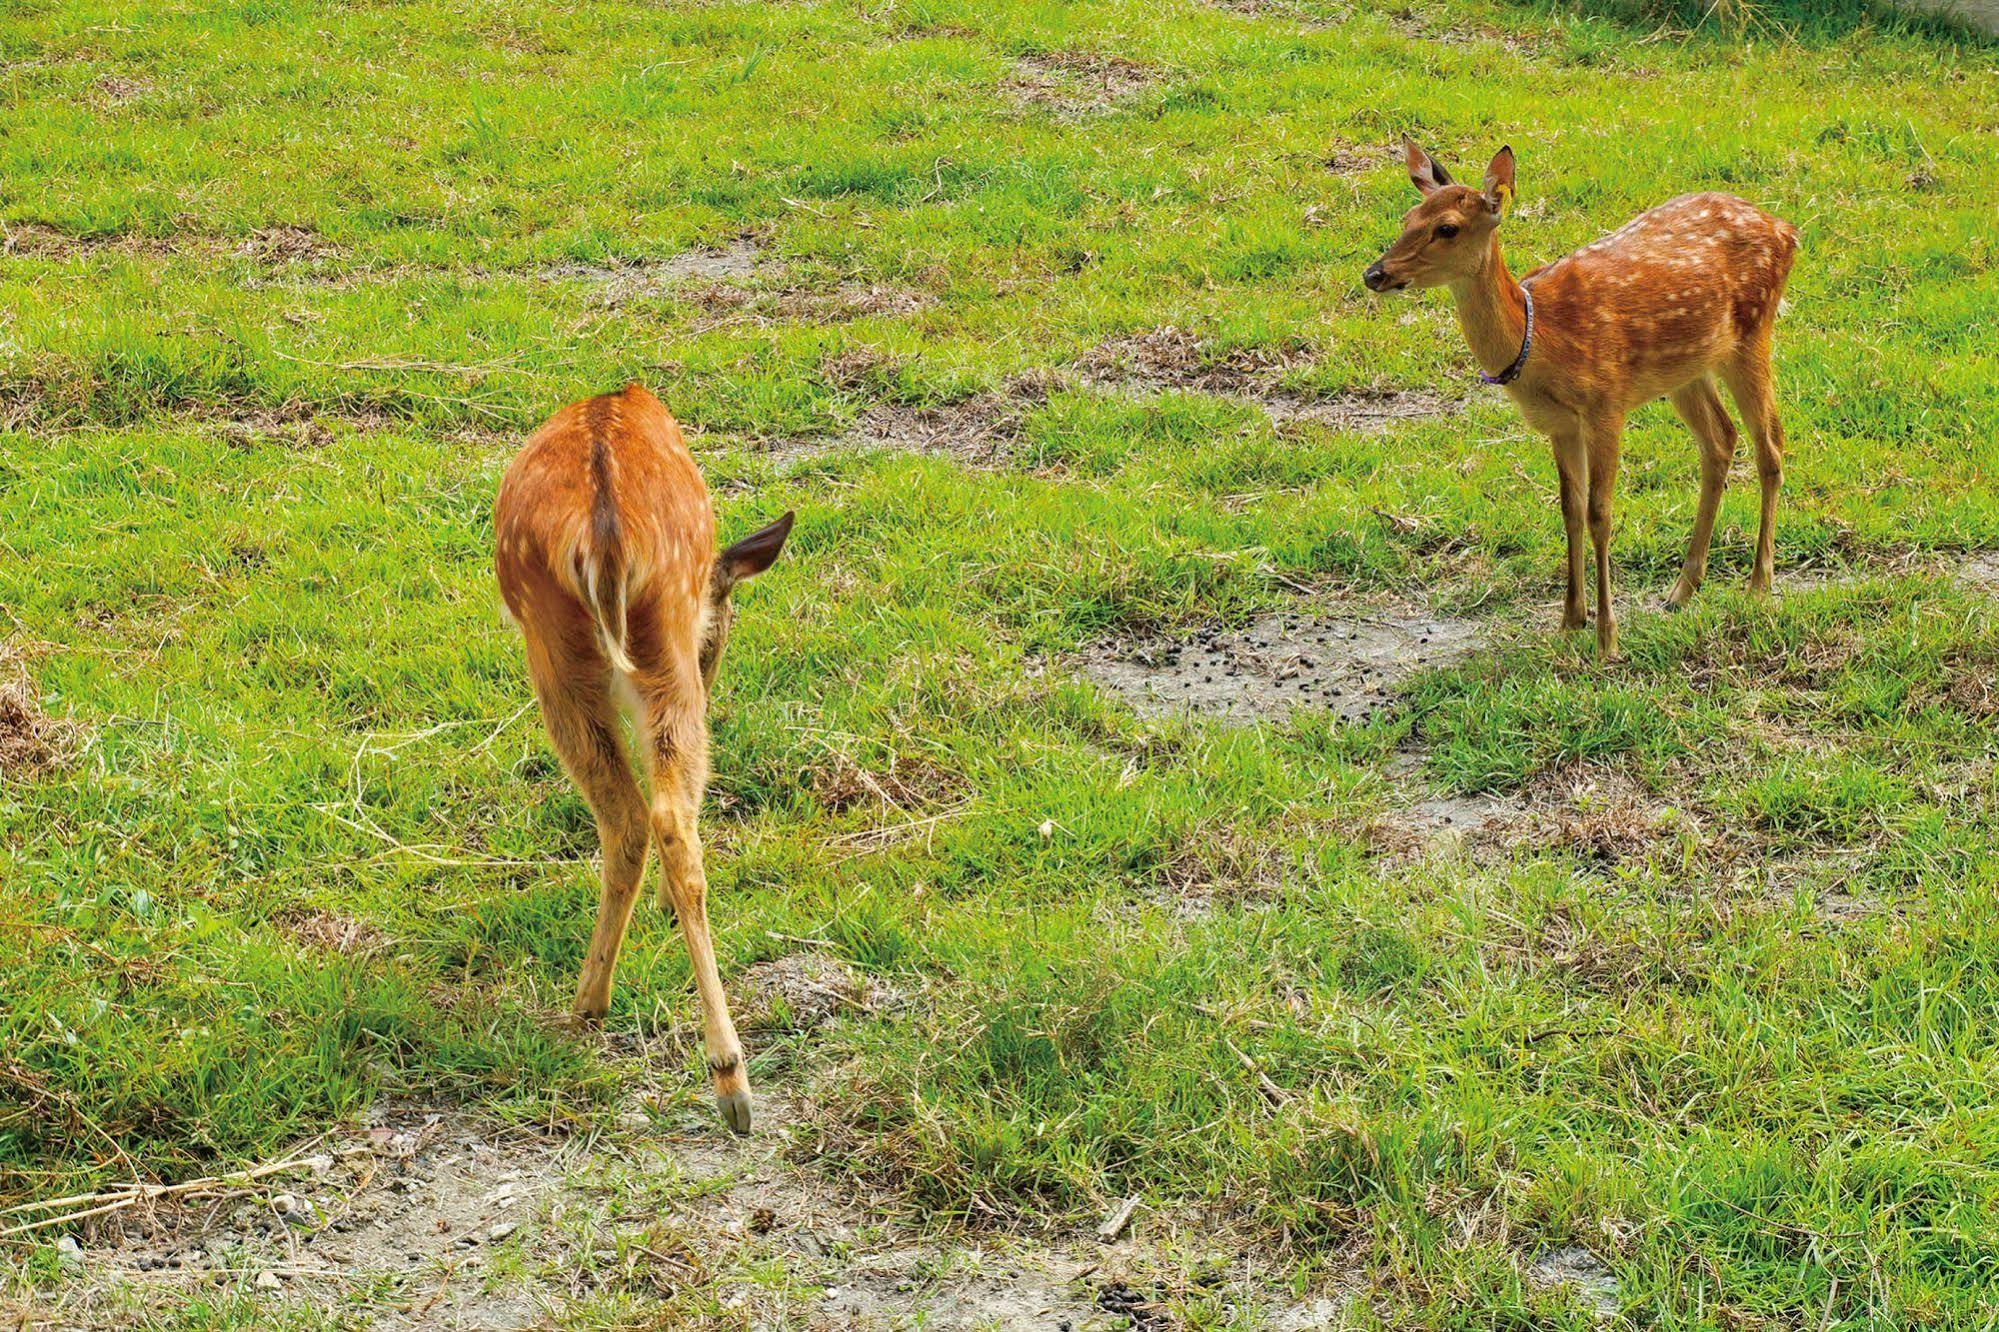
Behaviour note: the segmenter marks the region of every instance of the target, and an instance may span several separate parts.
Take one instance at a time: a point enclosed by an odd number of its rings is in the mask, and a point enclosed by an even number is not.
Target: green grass
[[[1854,3],[1796,26],[1795,40],[1644,39],[1679,9],[1431,0],[1395,13],[1024,3],[309,6],[258,0],[198,9],[120,3],[16,5],[0,24],[0,213],[16,236],[0,276],[0,631],[83,742],[70,765],[0,787],[0,1201],[249,1161],[385,1096],[461,1100],[519,1120],[583,1122],[636,1089],[634,1071],[558,1026],[595,906],[592,820],[547,753],[490,581],[488,508],[523,433],[564,400],[643,379],[692,427],[728,533],[797,507],[788,555],[745,595],[716,704],[710,867],[725,975],[819,938],[914,1002],[754,1051],[752,1076],[816,1095],[819,1166],[881,1187],[889,1210],[981,1226],[1092,1220],[1118,1196],[1224,1209],[1302,1277],[1364,1271],[1356,1323],[1432,1327],[1589,1325],[1583,1310],[1521,1283],[1519,1256],[1575,1241],[1612,1263],[1631,1322],[1668,1328],[1987,1326],[1999,1213],[1999,855],[1989,692],[1999,641],[1993,603],[1936,571],[1999,543],[1999,239],[1992,210],[1993,48]],[[1411,196],[1387,145],[1406,129],[1469,168],[1505,140],[1521,157],[1515,262],[1551,258],[1674,192],[1728,188],[1794,221],[1805,235],[1776,355],[1792,451],[1779,528],[1779,586],[1808,569],[1853,575],[1762,607],[1743,599],[1755,489],[1738,481],[1723,510],[1710,587],[1690,614],[1628,613],[1620,665],[1551,632],[1560,539],[1545,448],[1471,370],[1442,298],[1383,304],[1358,286]],[[1303,586],[1437,594],[1510,626],[1471,663],[1420,677],[1402,714],[1349,728],[1312,717],[1246,731],[1139,719],[1064,666],[1101,635],[1251,618]],[[875,404],[949,405],[1166,324],[1230,349],[1304,352],[1292,389],[1439,389],[1468,408],[1368,435],[1287,422],[1199,390],[1143,398],[1078,386],[1023,404],[1020,440],[998,466],[850,451],[780,467],[757,440],[838,434]],[[1577,762],[1632,773],[1697,829],[1607,865],[1556,839],[1487,863],[1396,863],[1370,851],[1389,749],[1419,739],[1440,787],[1508,792]],[[1663,407],[1629,433],[1615,556],[1628,586],[1657,590],[1676,570],[1694,506],[1695,449]],[[610,1023],[683,1052],[655,1081],[673,1098],[700,1092],[697,1026],[678,937],[647,907],[628,944]],[[643,289],[615,307],[561,265],[628,265],[747,236],[761,249],[749,315]],[[1111,107],[1063,113],[1006,91],[1016,58],[1080,52],[1136,61],[1139,85]],[[840,319],[769,311],[843,283],[913,294],[915,309]],[[901,811],[826,795],[851,768],[916,774]],[[341,957],[300,929],[317,912],[366,922],[376,943]],[[1173,910],[1190,862],[1216,887],[1205,915]],[[303,257],[268,254],[277,227],[305,229]]]

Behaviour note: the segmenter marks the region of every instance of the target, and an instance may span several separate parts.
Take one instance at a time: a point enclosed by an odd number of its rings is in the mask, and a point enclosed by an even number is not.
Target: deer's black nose
[[[1379,292],[1385,289],[1390,281],[1384,270],[1381,262],[1378,261],[1365,270],[1363,277],[1364,285],[1371,291]]]

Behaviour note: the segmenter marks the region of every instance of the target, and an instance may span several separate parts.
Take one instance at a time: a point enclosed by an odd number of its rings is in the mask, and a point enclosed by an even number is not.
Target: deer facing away
[[[1693,432],[1701,446],[1701,487],[1692,538],[1668,607],[1683,606],[1703,582],[1712,530],[1736,447],[1737,435],[1716,389],[1716,380],[1728,388],[1755,446],[1761,493],[1759,534],[1749,585],[1752,594],[1767,595],[1772,578],[1775,506],[1782,476],[1784,447],[1770,363],[1773,326],[1797,246],[1796,228],[1731,195],[1709,193],[1681,196],[1639,215],[1622,229],[1516,281],[1500,254],[1500,224],[1515,185],[1515,155],[1505,147],[1492,160],[1480,190],[1462,185],[1416,143],[1405,142],[1408,172],[1423,200],[1406,215],[1399,240],[1365,272],[1365,285],[1375,293],[1446,285],[1485,382],[1503,385],[1531,425],[1552,440],[1568,551],[1564,629],[1581,629],[1588,621],[1584,592],[1584,530],[1595,548],[1598,649],[1609,657],[1618,651],[1608,552],[1614,486],[1625,418],[1635,408],[1665,395]]]
[[[527,442],[502,481],[495,509],[496,571],[505,606],[524,634],[529,671],[552,744],[595,815],[603,857],[601,902],[573,1005],[578,1019],[595,1022],[606,1014],[616,960],[638,893],[649,843],[657,843],[663,872],[658,897],[675,911],[689,954],[703,1012],[704,1045],[723,1119],[738,1133],[750,1131],[751,1107],[743,1053],[717,969],[705,904],[706,884],[697,820],[707,778],[707,699],[732,621],[732,588],[771,565],[792,529],[792,513],[719,552],[714,550],[714,520],[705,484],[672,416],[652,393],[636,385],[562,408]],[[620,735],[620,707],[628,712],[651,790],[643,798]]]

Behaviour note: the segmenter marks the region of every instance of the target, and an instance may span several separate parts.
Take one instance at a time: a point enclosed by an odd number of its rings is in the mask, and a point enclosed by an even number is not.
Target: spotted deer
[[[592,1023],[606,1015],[618,953],[636,900],[650,842],[657,842],[662,869],[659,900],[673,909],[685,939],[703,1012],[704,1043],[722,1117],[739,1134],[750,1131],[751,1105],[743,1053],[718,973],[706,908],[706,883],[697,820],[708,774],[706,705],[732,622],[732,589],[772,564],[791,530],[792,513],[716,553],[710,496],[674,418],[651,392],[636,385],[561,408],[527,443],[502,480],[495,508],[496,572],[505,606],[524,634],[529,672],[552,745],[594,813],[602,851],[602,895],[574,1001],[575,1016]],[[643,798],[620,735],[620,706],[632,719],[634,737],[650,782],[650,800]]]
[[[1515,155],[1503,147],[1492,160],[1480,190],[1459,183],[1423,149],[1405,140],[1408,173],[1423,200],[1405,216],[1401,236],[1363,275],[1374,292],[1447,286],[1484,382],[1503,386],[1531,425],[1552,440],[1568,551],[1564,630],[1586,626],[1584,528],[1594,546],[1599,651],[1611,658],[1618,651],[1608,555],[1614,486],[1625,419],[1631,410],[1666,396],[1701,444],[1701,488],[1691,541],[1668,607],[1683,607],[1704,580],[1712,530],[1738,440],[1714,381],[1727,385],[1755,445],[1761,488],[1760,528],[1748,588],[1759,597],[1768,594],[1773,572],[1775,507],[1782,476],[1784,447],[1770,363],[1773,327],[1798,243],[1796,228],[1731,195],[1708,193],[1679,196],[1640,215],[1610,235],[1515,281],[1501,254],[1500,229],[1515,187]]]

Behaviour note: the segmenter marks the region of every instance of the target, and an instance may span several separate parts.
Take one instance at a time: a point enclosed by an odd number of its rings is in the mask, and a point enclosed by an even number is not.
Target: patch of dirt
[[[1207,0],[1209,7],[1251,18],[1285,19],[1308,29],[1331,27],[1352,17],[1351,9],[1342,8],[1336,13],[1318,13],[1292,0]]]
[[[1340,176],[1353,176],[1374,170],[1402,161],[1401,150],[1393,144],[1379,143],[1375,144],[1352,144],[1339,146],[1324,160],[1323,165],[1332,174]]]
[[[239,253],[271,265],[321,260],[337,256],[339,250],[315,229],[296,225],[279,225],[257,229],[238,249]]]
[[[1272,348],[1235,347],[1219,352],[1192,331],[1166,325],[1155,330],[1109,340],[1086,352],[1074,365],[1085,383],[1117,388],[1186,389],[1222,395],[1242,395],[1270,388],[1285,371],[1311,364],[1311,358],[1301,343]]]
[[[1393,389],[1321,394],[1276,388],[1286,371],[1311,361],[1302,347],[1238,348],[1217,355],[1192,333],[1171,327],[1099,344],[1065,369],[1029,371],[995,389],[947,403],[919,407],[879,400],[845,433],[764,441],[761,452],[787,463],[852,451],[887,450],[946,455],[972,467],[1005,464],[1022,435],[1025,417],[1058,390],[1077,384],[1106,390],[1142,394],[1181,389],[1230,397],[1260,407],[1278,426],[1307,422],[1347,431],[1380,431],[1399,421],[1450,414],[1462,410],[1462,402],[1421,390]],[[834,391],[879,399],[893,392],[899,361],[862,345],[829,357],[821,366],[821,378]]]
[[[86,1278],[49,1292],[66,1327],[118,1327],[122,1297],[136,1291],[147,1303],[178,1302],[217,1288],[261,1292],[275,1310],[300,1304],[368,1315],[372,1326],[388,1328],[456,1326],[503,1330],[541,1326],[545,1302],[528,1282],[513,1289],[486,1290],[481,1272],[493,1250],[529,1222],[546,1219],[571,1187],[568,1177],[586,1161],[586,1143],[511,1132],[455,1114],[390,1109],[362,1130],[305,1146],[304,1165],[225,1194],[219,1203],[122,1212],[74,1231],[84,1250]]]
[[[1967,553],[1958,569],[1958,577],[1988,594],[1999,596],[1999,552],[1989,551]]]
[[[251,452],[271,446],[288,452],[313,452],[331,445],[335,440],[335,433],[323,419],[308,415],[295,415],[282,411],[251,412],[227,418],[219,423],[219,431],[232,450]]]
[[[869,982],[841,960],[825,952],[801,952],[751,965],[742,973],[737,992],[739,1003],[738,1021],[745,1031],[806,1030],[820,1026],[846,1011],[866,1011],[872,1006]]]
[[[1365,433],[1381,430],[1401,421],[1450,415],[1462,410],[1462,402],[1431,392],[1419,390],[1357,390],[1335,394],[1313,395],[1280,392],[1257,399],[1275,422],[1310,422],[1343,431]]]
[[[1084,52],[1057,52],[1019,57],[1003,83],[1003,89],[1018,106],[1048,110],[1059,118],[1070,119],[1106,112],[1144,91],[1158,79],[1155,70],[1123,57]]]
[[[335,257],[340,251],[314,228],[283,223],[257,229],[245,237],[231,238],[204,232],[180,232],[163,236],[132,233],[105,233],[78,235],[38,223],[0,223],[5,239],[0,241],[0,253],[63,259],[106,253],[153,257],[240,255],[274,267]]]
[[[1543,771],[1520,792],[1530,812],[1505,832],[1513,846],[1566,847],[1588,861],[1607,866],[1642,861],[1651,850],[1678,845],[1674,833],[1690,832],[1698,838],[1699,828],[1688,811],[1660,800],[1626,770],[1581,761]]]
[[[796,287],[777,293],[770,304],[771,312],[781,318],[825,322],[835,322],[873,316],[900,316],[913,313],[933,303],[934,298],[923,292],[877,284],[845,283],[826,291]]]
[[[1604,1262],[1588,1249],[1577,1246],[1568,1246],[1542,1252],[1529,1262],[1523,1272],[1530,1282],[1544,1289],[1568,1287],[1599,1317],[1610,1318],[1619,1313],[1622,1306],[1617,1278]]]
[[[154,85],[147,80],[106,74],[92,84],[93,99],[103,106],[123,105],[139,98],[152,91]]]
[[[565,1136],[522,1132],[460,1112],[386,1107],[366,1124],[300,1145],[296,1168],[232,1188],[216,1201],[129,1211],[78,1223],[62,1277],[30,1295],[31,1324],[111,1331],[133,1325],[135,1307],[164,1311],[224,1292],[259,1301],[275,1326],[327,1317],[379,1329],[540,1329],[602,1301],[647,1315],[649,1327],[708,1326],[718,1305],[725,1325],[844,1332],[860,1329],[1051,1329],[1103,1332],[1126,1325],[1120,1304],[1135,1299],[1150,1310],[1198,1270],[1203,1288],[1223,1288],[1239,1308],[1268,1310],[1272,1326],[1304,1328],[1325,1299],[1298,1304],[1231,1246],[1195,1256],[1167,1246],[1178,1225],[1149,1240],[1145,1211],[1118,1243],[1102,1244],[1085,1231],[1030,1241],[997,1234],[959,1235],[933,1224],[912,1232],[872,1214],[867,1196],[818,1169],[797,1165],[799,1107],[766,1091],[755,1138],[733,1139],[705,1123],[668,1124],[659,1112],[632,1106],[599,1133]],[[1227,1243],[1207,1230],[1187,1227],[1212,1247]]]
[[[1376,852],[1395,859],[1452,852],[1478,858],[1517,852],[1544,853],[1567,849],[1585,862],[1607,868],[1642,863],[1656,851],[1681,848],[1688,836],[1705,845],[1701,823],[1689,810],[1647,790],[1631,773],[1619,768],[1579,761],[1542,771],[1516,790],[1460,795],[1435,791],[1422,777],[1423,750],[1398,751],[1385,768],[1396,792],[1395,803],[1369,828],[1369,840]]]
[[[0,641],[0,782],[29,781],[70,764],[85,739],[83,729],[70,719],[50,717],[42,706],[40,693],[18,648]]]
[[[1471,26],[1443,23],[1406,6],[1389,14],[1391,25],[1401,34],[1415,41],[1457,47],[1492,44],[1514,55],[1533,55],[1539,50],[1535,43],[1517,34],[1486,25]]]
[[[1516,826],[1529,812],[1525,800],[1516,793],[1452,794],[1433,790],[1422,776],[1423,756],[1420,751],[1402,750],[1392,756],[1385,769],[1393,785],[1393,804],[1368,828],[1368,842],[1376,854],[1398,862],[1425,856],[1463,853],[1493,845],[1495,831]]]
[[[1300,609],[1266,615],[1240,631],[1207,628],[1189,637],[1164,636],[1111,641],[1087,651],[1080,664],[1084,675],[1120,696],[1144,716],[1189,713],[1240,723],[1280,719],[1303,707],[1328,711],[1343,720],[1355,722],[1395,705],[1399,682],[1417,671],[1448,665],[1472,655],[1485,639],[1481,624],[1406,608],[1316,615]]]
[[[186,252],[203,246],[205,238],[182,236],[157,236],[129,233],[102,233],[78,236],[37,222],[1,223],[0,253],[60,259],[107,252],[135,255],[162,256]]]
[[[745,238],[717,247],[692,250],[658,260],[608,264],[569,263],[545,267],[540,274],[547,281],[583,285],[594,290],[593,304],[614,309],[633,300],[664,298],[694,284],[710,284],[710,288],[743,280],[772,278],[782,273],[782,265],[766,256],[760,246]]]
[[[1219,352],[1193,332],[1168,325],[1145,333],[1109,340],[1085,353],[1074,366],[1083,382],[1108,389],[1150,391],[1190,390],[1253,402],[1277,422],[1313,422],[1344,431],[1380,430],[1398,421],[1451,414],[1462,409],[1462,402],[1428,391],[1408,389],[1370,389],[1324,394],[1278,388],[1286,373],[1311,365],[1314,358],[1301,343],[1269,348],[1238,347]]]
[[[1013,380],[996,391],[979,393],[948,403],[919,406],[890,402],[870,407],[848,431],[837,435],[797,438],[768,442],[762,452],[780,461],[789,462],[846,452],[883,450],[948,456],[969,467],[997,466],[1009,459],[1023,434],[1026,415],[1046,400],[1054,381],[1046,375],[1030,374]],[[829,384],[846,391],[884,384],[894,366],[864,350],[831,359],[823,371]]]

